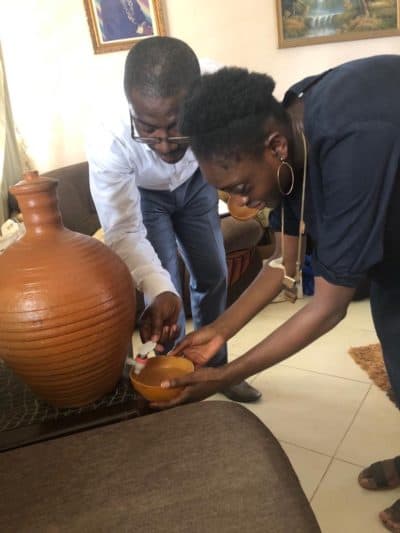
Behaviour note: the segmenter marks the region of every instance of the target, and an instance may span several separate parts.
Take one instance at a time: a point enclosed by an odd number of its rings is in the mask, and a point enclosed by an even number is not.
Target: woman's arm
[[[269,267],[267,263],[253,282],[242,294],[215,322],[216,328],[221,331],[226,339],[230,338],[238,331],[262,309],[272,302],[282,289],[283,273],[282,269],[273,268]],[[295,274],[298,246],[298,237],[285,235],[284,240],[285,253],[284,262],[287,275],[293,277]],[[267,261],[275,259],[281,256],[281,233],[275,233],[275,246],[273,255]]]
[[[289,357],[311,343],[338,324],[346,315],[347,308],[354,294],[355,289],[346,287],[332,285],[322,278],[316,278],[315,294],[311,301],[275,331],[241,357],[226,367],[228,381],[240,381]]]
[[[230,307],[221,315],[215,321],[213,325],[218,332],[227,340],[234,335],[262,309],[272,301],[280,292],[282,288],[283,274],[283,270],[270,267],[266,264],[252,283]]]
[[[347,308],[353,296],[355,289],[330,284],[322,278],[317,278],[315,295],[309,303],[271,334],[241,357],[222,367],[214,368],[202,368],[187,376],[164,383],[164,387],[185,387],[180,395],[168,402],[153,404],[159,408],[168,408],[179,404],[201,400],[225,388],[231,384],[238,383],[250,376],[260,371],[268,368],[296,353],[331,329],[345,317]]]
[[[231,306],[211,324],[186,336],[169,354],[174,355],[179,355],[183,354],[197,364],[203,365],[217,352],[220,347],[278,295],[282,288],[283,270],[279,268],[272,268],[266,265],[261,271],[253,282]],[[285,262],[287,273],[292,276],[294,275],[298,238],[290,236],[285,236]],[[279,256],[275,252],[272,258]],[[280,235],[275,242],[280,242]]]

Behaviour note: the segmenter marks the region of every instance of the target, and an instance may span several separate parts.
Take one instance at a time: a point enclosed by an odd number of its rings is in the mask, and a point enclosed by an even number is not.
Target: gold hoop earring
[[[286,161],[282,159],[281,158],[281,162],[277,170],[277,180],[278,186],[280,193],[284,196],[288,196],[292,193],[294,186],[294,171],[292,166]],[[288,167],[291,175],[291,184],[289,190],[286,192],[283,191],[281,187],[280,180],[280,173],[283,166],[284,166]]]

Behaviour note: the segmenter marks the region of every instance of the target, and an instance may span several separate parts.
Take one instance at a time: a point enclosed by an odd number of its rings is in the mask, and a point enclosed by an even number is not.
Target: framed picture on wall
[[[90,32],[95,53],[102,53],[129,49],[140,40],[157,35],[165,35],[165,30],[160,0],[84,0]]]
[[[291,47],[333,42],[400,35],[400,0],[276,0],[276,6],[278,22],[278,34],[279,48]]]

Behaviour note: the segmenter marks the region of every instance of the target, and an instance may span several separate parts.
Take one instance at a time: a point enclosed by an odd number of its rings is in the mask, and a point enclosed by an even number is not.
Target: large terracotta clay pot
[[[0,257],[0,356],[40,397],[59,407],[75,407],[90,403],[113,389],[121,375],[131,339],[135,317],[135,293],[132,279],[126,264],[113,252],[96,239],[64,229],[57,203],[56,190],[57,182],[33,172],[25,175],[23,180],[10,189],[17,198],[27,230],[26,235],[7,249]]]

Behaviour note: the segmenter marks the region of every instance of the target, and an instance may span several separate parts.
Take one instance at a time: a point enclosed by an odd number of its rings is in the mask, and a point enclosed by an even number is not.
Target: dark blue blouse
[[[386,55],[353,61],[330,70],[320,76],[308,78],[292,86],[286,94],[283,102],[286,106],[295,95],[304,99],[304,131],[309,144],[305,218],[307,234],[311,236],[314,245],[313,268],[316,276],[321,276],[333,284],[354,287],[369,273],[375,279],[392,283],[400,274],[400,232],[400,56]],[[285,219],[285,234],[298,235],[301,191],[300,183],[293,193],[284,199]],[[276,231],[280,231],[280,209],[271,212],[270,225]]]

